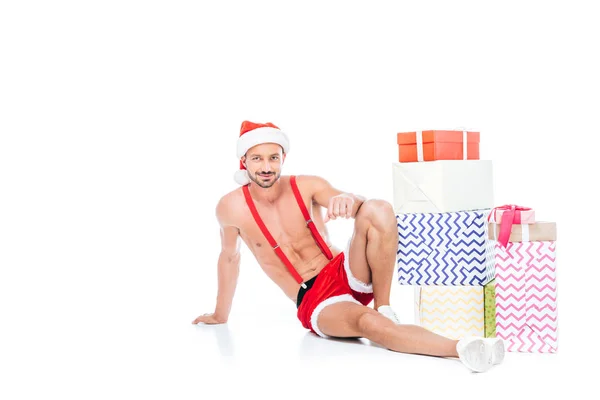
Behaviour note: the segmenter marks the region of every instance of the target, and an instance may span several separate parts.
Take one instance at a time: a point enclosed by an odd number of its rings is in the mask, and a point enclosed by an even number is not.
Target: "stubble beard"
[[[273,174],[273,178],[270,181],[266,182],[261,181],[259,174],[252,174],[250,173],[248,174],[251,180],[252,181],[262,188],[269,188],[275,184],[278,180],[280,176],[280,172]]]

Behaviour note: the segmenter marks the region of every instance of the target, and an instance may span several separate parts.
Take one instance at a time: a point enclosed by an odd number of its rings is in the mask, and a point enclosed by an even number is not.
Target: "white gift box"
[[[396,213],[441,213],[485,209],[494,207],[493,175],[492,160],[438,160],[438,161],[393,163],[393,205]]]

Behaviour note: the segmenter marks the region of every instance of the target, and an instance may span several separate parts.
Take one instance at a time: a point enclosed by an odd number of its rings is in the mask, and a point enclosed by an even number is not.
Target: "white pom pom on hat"
[[[241,157],[245,155],[249,149],[257,145],[265,143],[274,143],[282,146],[284,153],[288,154],[290,147],[289,140],[286,134],[275,125],[269,122],[265,123],[256,123],[248,121],[243,121],[241,126],[240,133],[237,143],[236,155],[240,162],[239,170],[234,175],[234,181],[240,185],[245,185],[251,182],[246,169],[241,161]]]
[[[249,184],[251,181],[250,179],[247,171],[241,162],[240,161],[241,166],[239,170],[235,172],[234,177],[235,182],[242,186]]]

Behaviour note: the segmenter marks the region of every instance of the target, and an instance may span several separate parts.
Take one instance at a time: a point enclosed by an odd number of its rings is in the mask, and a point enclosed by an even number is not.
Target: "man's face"
[[[269,188],[278,180],[281,174],[281,169],[285,156],[280,145],[272,143],[265,143],[250,148],[242,159],[245,164],[250,179],[262,188]]]

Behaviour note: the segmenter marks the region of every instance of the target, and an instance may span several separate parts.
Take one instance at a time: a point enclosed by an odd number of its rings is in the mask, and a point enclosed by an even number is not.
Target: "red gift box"
[[[479,151],[480,133],[471,131],[441,130],[427,130],[429,131],[403,132],[397,134],[397,143],[399,147],[399,162],[405,162],[431,161],[438,160],[479,160]]]

